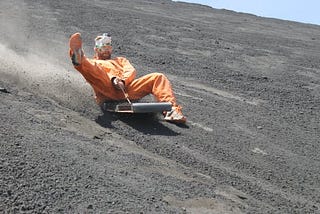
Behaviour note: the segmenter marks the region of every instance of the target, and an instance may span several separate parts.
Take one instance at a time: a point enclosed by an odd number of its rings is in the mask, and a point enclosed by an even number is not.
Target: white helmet
[[[106,33],[104,33],[100,36],[97,36],[95,39],[95,47],[98,48],[102,48],[100,47],[111,45],[111,38],[110,34]]]

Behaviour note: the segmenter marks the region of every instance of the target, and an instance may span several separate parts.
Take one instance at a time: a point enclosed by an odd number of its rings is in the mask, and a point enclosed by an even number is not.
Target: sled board
[[[104,104],[104,108],[106,111],[120,113],[153,113],[167,111],[171,111],[172,108],[172,104],[169,102],[158,102],[154,103],[128,103],[110,104],[106,103]]]

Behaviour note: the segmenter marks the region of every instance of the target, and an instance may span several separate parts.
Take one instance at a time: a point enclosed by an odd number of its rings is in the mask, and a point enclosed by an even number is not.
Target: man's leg
[[[166,76],[160,73],[152,73],[141,77],[132,81],[128,87],[127,85],[127,91],[131,99],[139,99],[149,94],[153,94],[157,101],[160,102],[171,102],[174,106],[178,105],[176,103],[176,99],[173,93],[171,85],[169,81],[166,77]]]
[[[170,83],[166,76],[161,73],[151,73],[139,78],[134,80],[128,87],[127,85],[127,90],[128,94],[131,99],[139,99],[149,94],[153,94],[158,102],[171,102],[173,106],[172,111],[164,113],[165,119],[166,120],[177,123],[185,123],[186,119],[183,115],[181,110],[182,108],[177,103]]]

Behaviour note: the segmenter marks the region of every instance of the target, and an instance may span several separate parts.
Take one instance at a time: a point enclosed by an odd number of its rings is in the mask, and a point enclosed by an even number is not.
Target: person
[[[74,33],[69,40],[69,54],[74,68],[80,72],[86,80],[92,87],[94,91],[97,104],[101,106],[104,102],[113,101],[120,101],[126,99],[125,95],[121,89],[125,90],[129,98],[133,100],[138,100],[149,94],[152,94],[158,102],[168,102],[172,103],[172,110],[164,113],[164,120],[175,123],[186,123],[186,118],[181,112],[182,107],[177,104],[172,88],[171,84],[165,75],[161,73],[151,73],[136,79],[136,70],[125,57],[119,57],[111,58],[112,51],[111,36],[107,33],[100,35],[95,38],[94,57],[90,59],[86,57],[82,48],[82,38],[80,33]]]

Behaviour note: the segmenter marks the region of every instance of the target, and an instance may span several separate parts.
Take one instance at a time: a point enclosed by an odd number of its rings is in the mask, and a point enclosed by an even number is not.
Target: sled
[[[111,102],[105,102],[103,105],[103,109],[110,112],[123,113],[155,113],[159,112],[163,113],[165,111],[171,111],[173,105],[169,102],[152,102],[148,103],[142,102],[133,102],[129,99],[129,95],[128,94],[125,90],[125,88],[120,88],[122,91],[127,102],[123,103]]]
[[[171,111],[173,105],[169,102],[165,102],[145,103],[120,103],[106,102],[103,104],[103,108],[105,111],[119,113],[161,113],[165,111]]]

